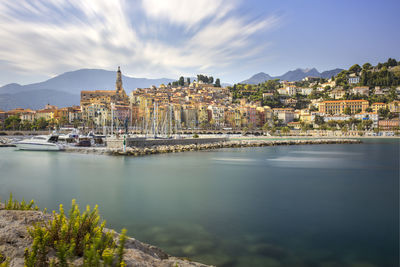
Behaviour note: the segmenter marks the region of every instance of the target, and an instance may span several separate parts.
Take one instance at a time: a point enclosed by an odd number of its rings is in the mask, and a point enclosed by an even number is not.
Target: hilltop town
[[[245,132],[262,131],[267,135],[322,134],[329,132],[334,135],[376,135],[381,132],[397,135],[399,131],[400,95],[400,62],[390,58],[387,62],[373,66],[367,62],[362,67],[357,64],[333,77],[327,79],[315,77],[307,77],[300,81],[293,82],[276,80],[269,80],[259,84],[237,84],[227,87],[221,87],[220,80],[203,75],[198,75],[196,80],[185,79],[181,77],[178,81],[149,88],[138,88],[127,95],[123,86],[121,71],[118,66],[115,90],[82,90],[80,106],[76,106],[59,108],[50,104],[39,110],[19,108],[7,111],[0,111],[0,130],[35,130],[54,129],[62,127],[72,127],[102,132],[110,130],[111,125],[120,131],[127,130],[143,133],[154,131],[172,133],[182,130],[198,130],[234,132],[238,131]]]

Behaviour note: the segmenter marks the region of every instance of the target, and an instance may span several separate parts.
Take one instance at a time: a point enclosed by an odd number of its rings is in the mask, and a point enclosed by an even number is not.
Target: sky
[[[13,82],[24,84],[43,81],[65,72],[85,68],[116,70],[119,65],[124,75],[135,77],[158,78],[173,78],[203,74],[221,78],[222,82],[234,83],[242,81],[259,72],[264,72],[273,75],[280,75],[289,70],[316,67],[320,72],[336,68],[347,68],[356,63],[361,64],[368,62],[374,64],[385,61],[390,57],[400,60],[400,0],[302,0],[124,0],[0,0],[0,86]]]

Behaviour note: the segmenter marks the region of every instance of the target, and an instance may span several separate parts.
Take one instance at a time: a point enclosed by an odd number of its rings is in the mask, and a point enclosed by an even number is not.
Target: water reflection
[[[109,226],[118,229],[127,228],[129,234],[140,240],[161,247],[170,254],[221,266],[398,266],[398,187],[398,164],[399,153],[397,144],[387,143],[380,144],[300,146],[291,146],[220,150],[158,155],[138,158],[130,158],[58,153],[15,152],[10,149],[0,149],[0,195],[4,200],[11,191],[19,198],[35,199],[42,208],[55,209],[59,203],[67,204],[75,197],[81,206],[99,204],[101,213],[107,221]]]

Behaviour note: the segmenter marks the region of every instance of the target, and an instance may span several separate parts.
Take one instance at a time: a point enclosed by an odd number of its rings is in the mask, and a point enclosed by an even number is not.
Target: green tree
[[[350,107],[346,107],[344,110],[344,114],[349,115],[353,114],[351,112],[351,108]]]
[[[221,87],[220,80],[218,77],[215,82],[215,87]]]
[[[300,122],[301,127],[301,131],[303,132],[307,132],[307,131],[312,129],[312,125],[307,123],[303,121]]]
[[[363,120],[362,123],[362,127],[363,129],[368,130],[372,127],[373,123],[373,121],[369,119],[367,120]]]
[[[187,81],[188,87],[190,85],[191,81],[189,77],[188,76]]]
[[[21,128],[24,130],[31,130],[32,128],[32,123],[30,121],[26,120],[25,120],[21,122]]]
[[[35,129],[42,130],[46,129],[49,124],[47,120],[44,118],[42,117],[40,118],[35,121],[34,120],[34,125],[33,125]]]
[[[6,129],[11,130],[15,130],[19,129],[21,120],[18,115],[12,115],[5,119],[5,123],[4,124]]]
[[[387,66],[393,67],[391,66],[397,66],[397,61],[395,59],[389,58],[387,62]]]
[[[74,127],[74,128],[78,128],[81,123],[80,120],[76,119],[74,119],[72,123]]]
[[[314,122],[318,125],[320,126],[325,123],[324,120],[324,118],[319,115],[315,115]]]
[[[51,118],[48,122],[49,127],[54,128],[57,123],[57,121],[53,118]]]
[[[284,135],[287,135],[290,131],[291,130],[287,127],[283,127],[282,130],[281,130]]]
[[[357,64],[355,64],[349,68],[349,72],[353,73],[357,73],[356,74],[360,72],[361,71],[361,67]]]
[[[382,108],[378,110],[379,117],[386,119],[390,118],[390,110],[387,108]]]
[[[57,125],[59,128],[67,124],[68,124],[68,119],[64,116],[62,116],[58,121]]]
[[[337,85],[342,86],[346,86],[348,85],[348,81],[347,74],[348,76],[348,71],[344,70],[337,75],[335,80]]]
[[[336,130],[337,128],[338,123],[337,122],[336,120],[331,120],[327,122],[328,125],[331,129]]]
[[[268,122],[264,124],[262,128],[263,131],[267,133],[268,133],[268,132],[271,128]]]
[[[363,71],[367,71],[371,69],[372,69],[372,65],[369,63],[365,63],[365,65],[364,63],[362,67]]]
[[[277,127],[273,126],[270,131],[271,135],[274,135],[276,132],[276,128]]]
[[[182,76],[179,78],[178,85],[183,86],[184,86],[184,77]]]

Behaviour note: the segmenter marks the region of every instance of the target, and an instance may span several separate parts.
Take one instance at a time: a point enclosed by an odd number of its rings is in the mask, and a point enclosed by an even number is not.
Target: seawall
[[[127,147],[125,151],[120,147],[110,148],[96,148],[98,147],[88,148],[70,147],[66,148],[66,152],[91,153],[108,155],[135,156],[141,156],[154,154],[171,153],[190,151],[195,151],[225,148],[263,147],[266,146],[293,145],[305,145],[328,144],[358,144],[362,141],[351,139],[341,139],[321,139],[299,140],[228,140],[210,143],[199,143],[168,145],[157,145],[142,147]]]
[[[228,138],[195,138],[173,139],[157,139],[135,138],[126,138],[126,147],[136,147],[140,148],[158,146],[171,146],[176,145],[207,144],[222,142],[228,141]],[[122,148],[124,140],[122,136],[118,138],[106,138],[107,147],[112,149],[117,148]]]

